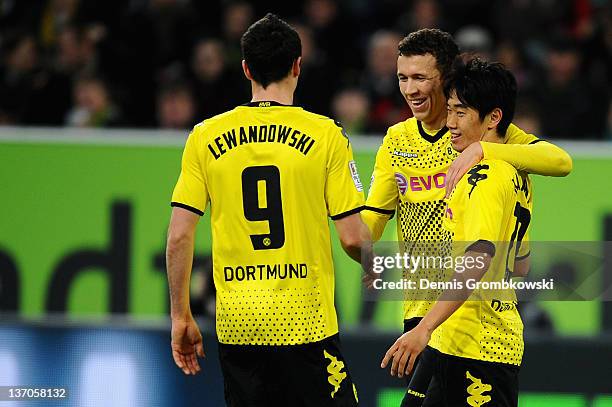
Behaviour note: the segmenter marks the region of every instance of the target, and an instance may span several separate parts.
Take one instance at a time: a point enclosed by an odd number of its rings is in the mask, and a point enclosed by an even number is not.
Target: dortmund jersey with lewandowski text
[[[480,281],[485,283],[508,281],[512,275],[515,261],[529,256],[529,231],[532,209],[532,186],[527,174],[519,171],[504,161],[485,159],[475,166],[461,179],[448,201],[443,221],[444,228],[453,233],[453,250],[455,256],[460,256],[467,251],[486,252],[491,256],[490,266]],[[523,325],[517,309],[516,293],[510,288],[480,288],[475,290],[467,301],[433,332],[430,345],[445,354],[492,362],[521,365],[523,350]]]
[[[397,236],[399,241],[408,243],[405,248],[412,255],[444,255],[445,243],[451,242],[452,234],[441,226],[444,213],[445,179],[447,170],[458,154],[451,146],[450,133],[446,127],[433,134],[428,133],[417,119],[411,118],[389,128],[377,153],[375,166],[363,218],[370,227],[368,211],[390,217],[397,213]],[[405,291],[404,319],[424,316],[435,302],[436,293],[428,293],[424,300],[423,293]],[[526,133],[511,123],[504,139],[505,144],[528,144],[538,141],[537,137]],[[409,277],[415,279],[426,278],[433,282],[443,277],[443,270],[421,268]]]
[[[225,344],[260,345],[290,345],[317,342],[339,332],[334,304],[334,277],[328,216],[335,220],[360,211],[364,204],[362,187],[353,158],[350,143],[343,130],[331,119],[308,112],[297,106],[286,106],[273,102],[253,102],[207,120],[195,126],[186,143],[180,176],[173,193],[172,204],[202,214],[209,203],[211,213],[213,272],[217,295],[216,322],[218,340]]]

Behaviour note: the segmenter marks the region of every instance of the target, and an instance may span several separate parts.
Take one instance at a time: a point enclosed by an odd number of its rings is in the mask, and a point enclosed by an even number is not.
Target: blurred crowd
[[[503,63],[515,73],[520,89],[516,123],[527,130],[552,139],[602,139],[611,137],[612,29],[612,5],[606,0],[296,0],[268,7],[265,2],[181,0],[0,0],[0,124],[91,127],[191,128],[197,122],[248,101],[251,89],[241,70],[240,37],[250,24],[271,10],[290,22],[299,32],[303,45],[302,74],[294,102],[309,110],[339,119],[351,134],[382,134],[387,127],[410,116],[410,112],[398,89],[396,73],[397,44],[402,37],[418,28],[437,27],[452,33],[462,49]]]

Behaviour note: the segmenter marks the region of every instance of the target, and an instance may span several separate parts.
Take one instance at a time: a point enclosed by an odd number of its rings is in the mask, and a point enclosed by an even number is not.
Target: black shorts
[[[225,399],[229,407],[269,407],[278,406],[307,407],[311,406],[322,407],[351,407],[357,405],[357,392],[340,351],[340,343],[338,334],[318,342],[300,345],[273,346],[251,345],[237,345],[219,344],[219,355],[224,381]]]
[[[427,348],[437,355],[433,378],[438,382],[443,399],[443,405],[449,407],[481,406],[488,407],[516,407],[518,403],[518,379],[519,367],[507,364],[481,361],[444,354],[432,348]]]
[[[442,397],[439,386],[434,376],[434,371],[436,364],[437,353],[431,348],[427,347],[418,358],[413,368],[413,372],[407,377],[407,388],[400,407],[427,407],[442,406]],[[404,321],[404,332],[407,332],[416,327],[422,318],[416,317]]]

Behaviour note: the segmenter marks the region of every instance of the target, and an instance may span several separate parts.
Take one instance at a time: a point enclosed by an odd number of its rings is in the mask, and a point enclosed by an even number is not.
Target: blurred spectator
[[[155,41],[155,47],[157,59],[157,67],[161,69],[165,68],[175,63],[187,63],[191,50],[193,40],[197,33],[197,19],[188,2],[177,0],[149,0],[149,6],[147,10],[146,16],[149,20],[153,36],[149,40]]]
[[[534,90],[534,95],[542,126],[542,136],[558,139],[568,139],[572,138],[581,139],[598,137],[595,126],[602,120],[593,116],[593,104],[592,93],[588,83],[580,75],[581,57],[576,43],[568,37],[554,38],[549,45],[544,70]]]
[[[221,41],[214,39],[205,39],[198,42],[194,47],[192,63],[192,67],[197,79],[208,82],[217,80],[222,76],[226,69],[224,46]]]
[[[612,92],[612,5],[604,0],[501,0],[485,1],[415,0],[408,2],[400,0],[304,0],[280,4],[272,10],[264,3],[236,0],[202,2],[193,0],[27,0],[0,1],[0,121],[27,125],[60,125],[65,123],[77,77],[99,73],[112,86],[115,110],[121,113],[121,123],[132,128],[159,125],[158,96],[168,83],[189,81],[196,108],[195,120],[200,120],[247,101],[250,89],[241,69],[240,37],[254,20],[269,11],[300,22],[295,25],[303,41],[302,71],[294,103],[317,113],[333,115],[335,103],[346,100],[345,92],[336,95],[337,90],[359,88],[366,94],[370,107],[368,120],[361,130],[381,135],[388,126],[406,118],[410,113],[397,88],[396,69],[397,43],[402,36],[423,27],[437,27],[454,33],[463,50],[500,60],[516,75],[521,96],[526,97],[538,116],[527,114],[522,117],[535,128],[538,121],[544,137],[600,138],[611,131],[607,120]],[[551,32],[559,32],[574,42],[573,51],[563,51],[559,45],[549,46],[546,36]]]
[[[537,110],[532,101],[525,98],[519,98],[516,104],[516,109],[513,123],[526,132],[531,134],[538,135],[542,135],[541,123],[538,115]]]
[[[371,108],[368,127],[372,132],[384,132],[390,126],[409,117],[411,113],[398,88],[397,70],[398,46],[401,36],[395,32],[387,31],[378,31],[371,37],[368,49],[368,58],[367,67],[362,80],[362,88],[366,91],[371,103]]]
[[[29,34],[15,37],[5,44],[6,57],[4,66],[0,70],[0,93],[2,97],[0,103],[0,110],[5,111],[5,119],[18,123],[32,125],[60,125],[64,123],[65,116],[70,104],[72,75],[80,72],[88,60],[90,53],[83,57],[82,48],[74,28],[66,25],[60,34],[54,61],[46,66],[38,63],[42,60],[33,34]]]
[[[24,118],[33,89],[39,58],[35,37],[31,34],[14,33],[13,35],[5,40],[3,52],[3,62],[0,66],[0,110],[6,121],[13,123],[18,123],[23,122]]]
[[[367,127],[368,115],[370,107],[367,95],[359,89],[346,89],[335,95],[333,102],[333,117],[341,123],[349,135],[361,135],[366,134],[369,130]]]
[[[531,73],[527,68],[525,64],[525,58],[518,47],[509,41],[502,41],[496,48],[496,55],[495,60],[501,63],[512,72],[516,79],[520,93],[525,94],[529,93],[531,90],[533,85],[532,80]]]
[[[155,103],[158,83],[163,83],[174,78],[187,68],[194,39],[198,32],[198,17],[187,0],[144,0],[134,2],[120,17],[120,22],[116,23],[118,32],[110,33],[100,45],[102,49],[100,67],[105,76],[111,78],[117,89],[125,90],[121,96],[124,111],[130,122],[138,126],[150,126],[155,124]]]
[[[612,95],[612,48],[612,4],[608,2],[590,2],[589,18],[583,17],[578,35],[581,42],[580,50],[583,62],[583,72],[590,86],[590,97],[592,101],[592,109],[591,113],[594,118],[593,129],[594,136],[611,131],[606,119],[608,112],[608,108]]]
[[[484,28],[477,26],[466,26],[459,29],[454,36],[461,52],[474,54],[485,60],[491,61],[492,57],[491,53],[493,46],[493,41],[489,32]]]
[[[437,0],[417,0],[412,5],[412,7],[409,12],[401,15],[398,21],[397,26],[398,31],[405,34],[424,28],[435,28],[444,29],[445,24],[443,23],[442,18]]]
[[[197,105],[197,114],[200,120],[210,117],[249,101],[249,94],[248,81],[243,76],[240,63],[236,63],[235,67],[231,67],[226,64],[224,44],[219,40],[215,39],[205,39],[198,42],[194,47],[191,68],[193,87]]]
[[[59,31],[54,50],[55,52],[45,68],[38,71],[34,82],[28,107],[23,118],[23,123],[35,125],[59,125],[63,124],[71,103],[72,83],[75,76],[85,72],[93,72],[96,68],[95,46],[80,28],[70,25],[64,25]]]
[[[236,66],[240,64],[242,59],[240,44],[240,40],[243,34],[254,21],[254,14],[252,6],[248,3],[243,1],[236,1],[238,2],[229,3],[223,12],[223,33],[226,50],[227,62],[230,66]]]
[[[135,8],[137,4],[141,3],[140,7],[145,6],[148,0],[129,1],[119,0],[107,0],[103,1],[87,0],[80,0],[78,9],[72,20],[72,24],[74,24],[85,27],[90,37],[98,40],[120,29],[121,22],[125,15],[131,10]]]
[[[67,25],[59,32],[54,62],[54,68],[60,72],[71,75],[77,74],[85,71],[92,72],[96,69],[95,54],[95,44],[92,38],[87,35],[83,30],[71,25]]]
[[[340,6],[336,0],[306,0],[304,6],[305,24],[310,27],[316,48],[320,50],[326,58],[340,65],[340,69],[347,75],[353,75],[352,71],[359,71],[363,65],[362,60],[362,55],[358,48],[356,43],[357,37],[355,34],[356,30],[350,16],[346,10],[340,10]]]
[[[295,94],[295,99],[294,103],[306,109],[316,113],[330,116],[331,111],[330,105],[333,95],[337,87],[337,83],[341,81],[334,66],[330,62],[326,55],[317,48],[313,38],[312,30],[306,26],[299,24],[292,24],[300,36],[302,43],[302,51],[301,72],[299,81]]]
[[[541,15],[542,9],[538,1],[514,0],[496,0],[492,18],[493,23],[501,37],[509,40],[515,43],[524,43],[529,40],[537,40],[540,28],[539,23],[544,16]],[[549,4],[549,9],[555,5]]]
[[[182,84],[163,87],[158,96],[157,103],[157,118],[159,127],[167,129],[191,129],[196,123],[195,113],[196,113],[195,105],[192,94],[188,87]]]
[[[67,126],[86,127],[114,127],[122,124],[119,110],[113,103],[107,87],[103,80],[94,76],[83,76],[78,78],[75,84],[73,93],[74,105],[68,113],[66,120]]]
[[[50,48],[54,47],[58,39],[60,33],[65,26],[73,22],[73,19],[77,12],[79,4],[79,0],[49,0],[44,10],[40,23],[40,38],[42,46],[46,48]]]
[[[433,0],[417,0],[414,4],[413,11],[414,15],[413,20],[414,29],[431,28],[438,28],[441,26],[439,8],[437,1]]]

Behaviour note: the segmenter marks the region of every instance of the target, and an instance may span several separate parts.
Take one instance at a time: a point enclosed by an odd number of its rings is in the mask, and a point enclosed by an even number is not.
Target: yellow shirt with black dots
[[[335,220],[362,210],[364,203],[362,187],[353,158],[350,143],[343,130],[331,119],[308,112],[298,107],[281,105],[271,102],[261,102],[239,107],[198,124],[188,138],[183,155],[181,173],[172,197],[172,204],[200,214],[210,205],[213,248],[213,272],[217,295],[216,314],[218,340],[225,344],[262,345],[290,345],[317,342],[339,332],[334,304],[334,275],[328,218]]]
[[[491,258],[490,266],[480,282],[495,282],[508,281],[512,275],[516,259],[525,259],[529,254],[529,233],[532,209],[532,185],[526,173],[520,172],[506,162],[498,160],[483,160],[472,168],[460,181],[448,201],[443,222],[444,229],[453,233],[453,256],[460,256],[467,251],[486,252]],[[492,362],[520,365],[523,353],[523,324],[517,309],[517,301],[514,289],[475,289],[467,301],[433,332],[430,345],[445,354]]]
[[[421,122],[412,117],[389,128],[384,140],[377,153],[376,160],[366,204],[366,209],[362,213],[362,217],[372,232],[374,241],[379,239],[386,223],[391,217],[397,214],[397,237],[399,242],[407,242],[402,249],[413,255],[436,256],[445,256],[453,234],[441,227],[445,208],[444,204],[446,171],[458,154],[452,147],[450,140],[451,135],[446,127],[434,133],[426,131]],[[405,290],[404,319],[424,316],[434,303],[440,291],[430,290],[425,296],[422,292]],[[528,144],[540,141],[537,137],[526,133],[511,123],[504,139],[505,144]],[[418,280],[425,278],[431,281],[439,281],[443,276],[443,270],[431,268],[421,268],[415,273],[405,273],[404,278]]]

